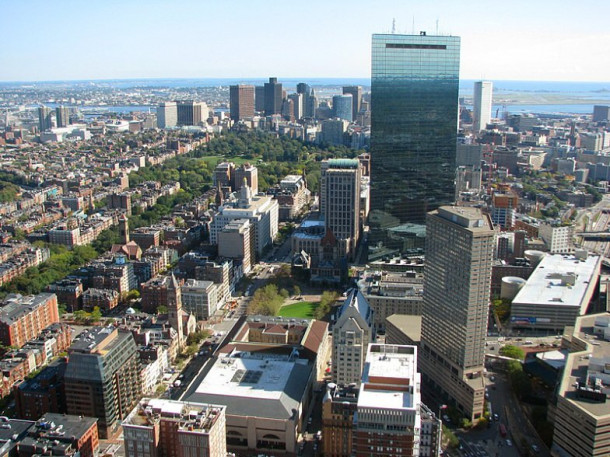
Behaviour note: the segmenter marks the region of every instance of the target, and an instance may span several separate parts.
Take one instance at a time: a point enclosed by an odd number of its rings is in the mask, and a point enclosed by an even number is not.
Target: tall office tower
[[[413,346],[369,344],[357,404],[357,419],[353,436],[352,455],[357,457],[372,456],[402,456],[407,457],[420,456],[421,431],[422,423],[420,406],[422,401],[420,392],[421,376],[417,369],[417,348]]]
[[[213,177],[213,181],[214,187],[219,188],[217,189],[227,188],[230,190],[234,190],[235,182],[235,164],[232,162],[220,162],[216,167],[214,171]]]
[[[177,125],[177,102],[162,102],[157,108],[157,123],[160,128],[171,128]]]
[[[265,93],[264,97],[265,101],[264,109],[267,116],[275,114],[281,114],[283,94],[282,84],[277,82],[277,78],[269,77],[269,82],[264,84],[264,89]]]
[[[373,323],[374,312],[365,297],[358,289],[354,288],[349,293],[338,313],[338,317],[332,331],[333,336],[332,359],[332,380],[340,385],[359,384],[361,379],[368,346],[374,339]]]
[[[40,132],[43,132],[52,128],[53,127],[52,122],[51,116],[52,110],[45,106],[41,106],[38,108],[39,128]]]
[[[294,122],[295,121],[294,112],[294,102],[292,98],[284,98],[282,104],[282,111],[281,109],[282,118],[290,122]]]
[[[209,113],[206,103],[196,102],[192,100],[177,101],[177,125],[182,126],[196,126],[207,120]]]
[[[86,330],[76,337],[69,349],[69,360],[65,375],[65,389],[67,410],[68,414],[92,417],[97,417],[100,437],[107,438],[112,435],[120,420],[126,418],[138,400],[141,393],[140,369],[137,348],[131,332],[111,327],[96,327]]]
[[[447,36],[427,36],[423,31],[421,35],[375,34],[372,39],[371,134],[371,209],[369,216],[370,234],[369,239],[371,247],[379,243],[396,251],[404,251],[408,242],[408,223],[425,225],[426,212],[454,201],[459,77],[460,37]]]
[[[341,256],[353,261],[356,253],[356,249],[360,235],[360,200],[361,168],[358,159],[332,159],[322,162],[321,168],[321,180],[320,205],[321,215],[325,222],[326,229],[331,231],[338,242]]]
[[[168,321],[171,327],[176,330],[178,338],[178,347],[182,348],[185,342],[185,337],[183,329],[181,288],[176,279],[173,272],[167,288],[167,295],[168,301],[167,305],[168,315]]]
[[[426,229],[426,253],[420,359],[420,366],[426,386],[441,392],[443,404],[448,401],[472,420],[480,418],[483,412],[485,386],[483,381],[485,340],[487,327],[491,279],[491,268],[494,249],[494,230],[490,219],[477,208],[443,206],[428,214]]]
[[[477,133],[486,128],[487,124],[491,122],[492,97],[493,93],[493,83],[490,81],[478,81],[474,83],[473,108],[473,131]]]
[[[263,86],[255,86],[255,111],[261,113],[263,113],[265,109],[265,87]]]
[[[337,95],[333,96],[333,107],[334,117],[346,120],[352,123],[353,117],[353,98],[351,94],[345,95]]]
[[[352,121],[355,121],[359,112],[361,108],[362,94],[362,86],[343,86],[343,95],[351,94],[353,99],[352,102]]]
[[[255,102],[255,88],[251,85],[230,85],[230,115],[232,120],[236,122],[245,118],[250,118],[254,116]]]
[[[303,113],[304,106],[303,102],[304,98],[303,94],[299,93],[292,93],[288,97],[293,103],[293,113],[295,120],[299,120],[303,118],[304,114]]]
[[[610,106],[602,105],[594,105],[593,110],[593,119],[592,117],[593,122],[601,122],[610,120]]]
[[[297,83],[297,93],[302,94],[303,98],[303,117],[308,118],[313,118],[315,115],[315,110],[317,106],[316,98],[312,87],[305,83]]]
[[[238,191],[242,188],[244,184],[244,179],[247,186],[251,189],[252,195],[258,194],[258,169],[254,166],[249,163],[245,163],[244,165],[235,169],[234,173],[235,179],[234,190]]]
[[[69,120],[69,109],[66,107],[62,106],[58,106],[55,110],[56,116],[56,123],[57,127],[62,128],[60,127],[65,127],[70,123]]]

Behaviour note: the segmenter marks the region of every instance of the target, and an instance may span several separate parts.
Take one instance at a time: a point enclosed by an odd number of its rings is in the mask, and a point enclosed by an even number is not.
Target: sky
[[[461,36],[461,79],[566,81],[610,81],[610,28],[607,21],[610,16],[610,2],[605,0],[513,0],[501,2],[470,0],[173,0],[0,0],[0,81],[156,78],[307,78],[334,77],[357,78],[370,77],[371,34],[391,32],[394,19],[396,33],[420,33]]]

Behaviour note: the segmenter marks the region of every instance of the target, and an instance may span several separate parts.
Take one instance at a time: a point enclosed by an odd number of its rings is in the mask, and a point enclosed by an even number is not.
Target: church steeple
[[[185,341],[183,330],[182,317],[182,311],[181,288],[174,274],[172,272],[167,290],[167,297],[168,301],[167,305],[168,311],[168,321],[171,327],[175,329],[178,335],[178,347],[182,348]]]
[[[122,244],[127,244],[130,240],[128,221],[128,219],[126,215],[125,214],[121,214],[118,219],[119,225],[119,237]]]

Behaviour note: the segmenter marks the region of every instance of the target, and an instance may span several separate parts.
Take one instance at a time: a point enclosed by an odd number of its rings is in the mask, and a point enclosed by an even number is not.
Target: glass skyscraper
[[[454,201],[459,78],[460,38],[452,36],[428,36],[423,32],[419,35],[375,34],[372,39],[371,134],[371,201],[369,246],[372,253],[379,245],[390,250],[378,248],[377,252],[407,252],[411,249],[423,248],[424,242],[426,213]]]

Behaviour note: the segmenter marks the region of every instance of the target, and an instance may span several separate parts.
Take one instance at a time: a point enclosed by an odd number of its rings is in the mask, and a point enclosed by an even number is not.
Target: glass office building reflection
[[[371,201],[369,245],[370,253],[407,252],[423,246],[424,241],[426,213],[443,205],[451,204],[455,197],[455,166],[458,107],[460,38],[451,36],[428,36],[423,33],[418,35],[376,34],[372,37],[371,126]]]

